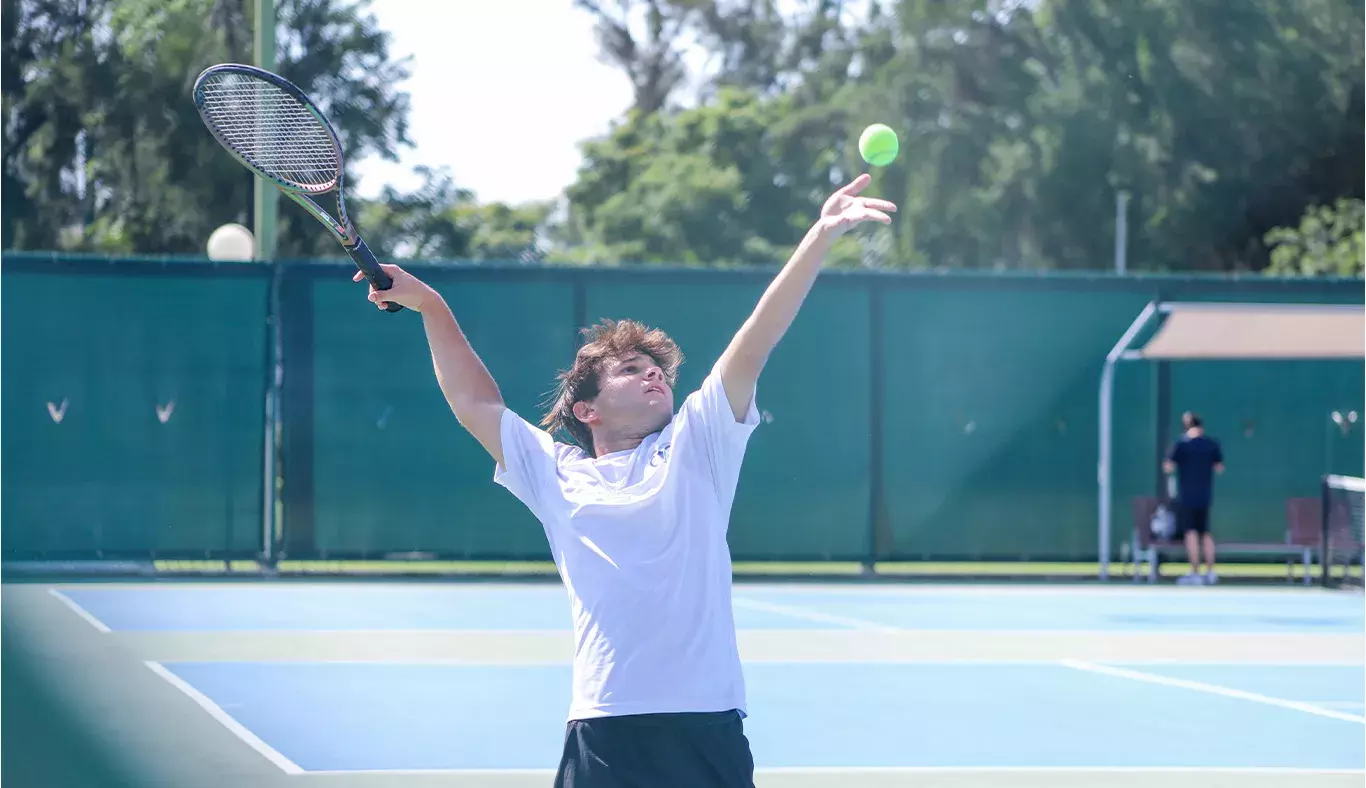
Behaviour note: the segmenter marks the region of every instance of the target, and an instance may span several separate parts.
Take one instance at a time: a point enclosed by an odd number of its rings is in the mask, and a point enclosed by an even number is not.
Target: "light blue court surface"
[[[940,630],[1005,630],[1172,631],[1360,634],[1366,626],[1366,616],[1359,596],[1308,589],[1063,589],[1053,592],[1025,589],[960,589],[834,588],[817,589],[738,585],[734,592],[736,625],[742,629],[846,629],[872,626]],[[566,592],[557,585],[502,586],[486,585],[192,585],[169,584],[162,586],[78,587],[62,590],[66,596],[113,631],[354,630],[513,630],[568,631],[571,622]]]
[[[1362,723],[1254,701],[1049,664],[975,663],[761,663],[746,666],[751,717],[745,723],[758,767],[1017,767],[1088,766],[1267,767],[1360,770],[1366,757]],[[164,665],[276,751],[305,771],[510,769],[555,768],[561,745],[571,677],[567,666],[491,666],[421,663],[202,663]],[[1359,718],[1365,692],[1361,667],[1203,665],[1132,666],[1149,676],[1216,682],[1220,687],[1345,708]]]

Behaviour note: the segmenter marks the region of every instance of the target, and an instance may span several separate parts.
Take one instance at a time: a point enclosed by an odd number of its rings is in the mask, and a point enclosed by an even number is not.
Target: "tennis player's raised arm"
[[[858,196],[871,180],[866,173],[834,193],[825,203],[820,217],[807,233],[794,253],[761,297],[754,311],[741,327],[719,361],[718,366],[727,398],[737,421],[743,420],[754,394],[759,376],[771,353],[790,326],[810,289],[832,243],[851,228],[866,221],[877,221],[890,225],[888,213],[896,211],[896,206],[889,201]]]
[[[457,420],[476,438],[499,464],[503,463],[501,440],[501,420],[505,406],[496,383],[468,341],[449,307],[439,293],[396,265],[382,264],[382,268],[393,278],[391,289],[378,291],[371,286],[368,299],[382,309],[390,302],[396,302],[411,310],[421,313],[438,383]],[[364,275],[358,271],[354,281],[363,281]]]

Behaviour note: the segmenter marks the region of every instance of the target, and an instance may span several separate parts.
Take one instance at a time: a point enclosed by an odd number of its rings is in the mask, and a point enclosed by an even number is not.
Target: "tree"
[[[1363,260],[1366,256],[1366,242],[1363,230],[1366,226],[1366,206],[1361,199],[1340,199],[1333,205],[1314,205],[1306,212],[1297,226],[1275,228],[1267,233],[1264,240],[1270,251],[1270,262],[1265,273],[1278,276],[1321,276],[1362,277],[1364,272]]]
[[[691,23],[700,0],[618,0],[610,5],[598,0],[574,0],[577,6],[590,12],[596,19],[595,27],[603,60],[622,69],[630,80],[634,91],[633,111],[649,114],[665,107],[670,97],[688,75],[683,60],[684,36]]]
[[[195,77],[205,66],[222,61],[250,62],[248,0],[80,0],[5,0],[6,39],[1,74],[5,81],[5,245],[12,248],[57,248],[132,253],[201,254],[209,232],[226,221],[249,222],[253,176],[229,157],[204,129],[188,93]],[[404,64],[389,58],[387,37],[364,10],[366,4],[342,0],[277,0],[277,70],[313,96],[330,116],[352,160],[374,152],[390,159],[406,144],[407,96],[392,87],[406,75]],[[281,200],[278,253],[285,257],[340,256],[343,252],[329,234],[291,201]]]
[[[562,237],[582,246],[566,253],[577,258],[722,262],[782,255],[774,222],[792,222],[814,197],[863,167],[852,145],[863,127],[875,121],[891,124],[902,137],[902,158],[875,173],[873,190],[900,203],[891,241],[874,253],[893,265],[1030,269],[1108,269],[1114,243],[1114,193],[1130,191],[1131,267],[1158,270],[1259,270],[1269,263],[1265,232],[1295,222],[1308,205],[1363,195],[1362,7],[1325,0],[1249,0],[1234,9],[1219,0],[1161,0],[1131,5],[1085,0],[901,0],[870,4],[858,19],[839,1],[712,0],[687,4],[689,32],[718,64],[695,109],[635,112],[604,138],[589,141]],[[679,130],[714,110],[741,114],[712,127],[734,131],[754,107],[763,107],[762,133],[681,135]],[[750,209],[744,202],[773,204],[773,211]]]
[[[859,52],[835,2],[808,2],[786,20],[768,0],[690,3],[690,33],[722,56],[720,68],[703,86],[699,107],[632,111],[605,136],[583,144],[584,160],[575,183],[568,188],[568,216],[554,228],[555,259],[600,263],[655,261],[689,265],[776,264],[788,255],[832,188],[849,174],[848,149],[850,122],[839,95],[861,53],[878,63],[886,56],[875,46]],[[858,258],[844,253],[854,240],[841,244],[839,259]]]
[[[541,262],[547,258],[543,237],[553,206],[551,202],[534,202],[521,205],[508,205],[503,203],[465,204],[456,209],[456,219],[461,225],[472,229],[468,257],[480,260],[511,261],[525,263]]]
[[[3,91],[3,226],[4,248],[56,248],[61,231],[88,215],[85,185],[78,172],[78,149],[84,150],[85,97],[91,89],[90,76],[100,68],[100,48],[93,33],[106,8],[99,0],[75,3],[58,0],[4,0],[0,13],[4,41],[0,48],[0,87]]]
[[[769,264],[778,261],[796,244],[829,190],[829,170],[813,166],[801,137],[803,126],[790,123],[789,98],[763,100],[752,90],[722,88],[713,103],[692,109],[650,114],[633,113],[605,138],[584,144],[584,162],[576,182],[567,190],[568,216],[559,239],[569,248],[557,257],[596,263],[657,261],[688,265]]]
[[[424,181],[413,192],[403,193],[391,187],[385,187],[378,199],[358,201],[358,222],[364,229],[368,244],[380,259],[411,260],[451,259],[469,256],[474,230],[460,219],[459,211],[474,201],[472,193],[456,186],[448,170],[418,167],[417,171]]]

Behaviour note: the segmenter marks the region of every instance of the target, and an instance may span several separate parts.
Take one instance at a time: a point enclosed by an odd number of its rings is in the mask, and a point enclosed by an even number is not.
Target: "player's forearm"
[[[820,222],[810,229],[797,249],[769,286],[727,350],[726,355],[734,360],[761,366],[789,328],[815,281],[832,241],[832,233]]]
[[[769,286],[718,362],[718,369],[734,417],[741,421],[751,406],[758,378],[772,351],[788,329],[812,286],[834,236],[823,223],[818,223],[806,235],[798,248]]]
[[[473,408],[483,405],[502,404],[501,394],[495,382],[465,336],[449,307],[441,297],[433,291],[422,306],[421,313],[432,356],[435,373],[440,387],[457,418],[464,422],[466,414]]]

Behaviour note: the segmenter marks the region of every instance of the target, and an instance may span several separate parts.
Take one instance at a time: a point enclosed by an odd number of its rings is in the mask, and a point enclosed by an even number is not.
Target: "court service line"
[[[1108,666],[1077,660],[1066,659],[1059,662],[1063,665],[1075,669],[1143,682],[1175,687],[1261,703],[1344,721],[1366,724],[1366,717],[1348,714],[1307,703],[1283,699],[1208,683],[1175,678],[1144,672]]]
[[[48,588],[49,594],[53,596],[102,633],[110,633],[111,629],[92,614],[86,610],[73,600],[54,588]]]
[[[877,631],[887,633],[901,632],[900,628],[887,625],[872,621],[836,615],[827,614],[798,607],[754,600],[746,598],[734,597],[733,605],[759,611],[769,612],[819,623],[827,623],[851,627],[855,629]]]
[[[144,661],[146,666],[189,697],[212,717],[254,750],[273,763],[287,774],[294,775],[305,774],[304,770],[265,742],[236,720],[213,701],[184,680],[156,661]]]

